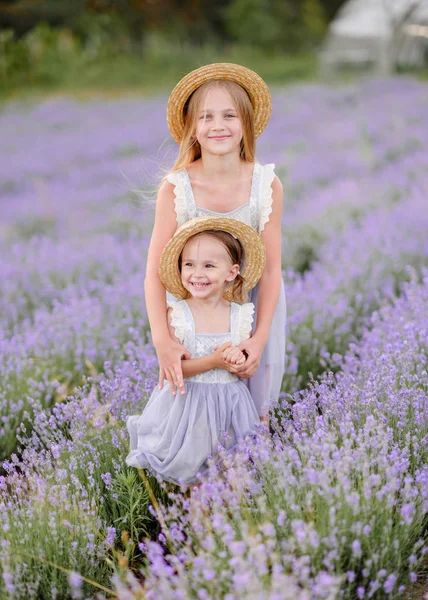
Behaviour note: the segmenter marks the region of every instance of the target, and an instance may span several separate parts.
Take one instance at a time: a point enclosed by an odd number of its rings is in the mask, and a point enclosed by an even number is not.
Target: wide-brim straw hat
[[[263,132],[269,120],[272,110],[272,100],[268,86],[258,74],[243,66],[231,63],[214,63],[199,68],[191,72],[181,79],[170,94],[167,107],[167,121],[170,133],[176,142],[180,145],[184,129],[184,110],[187,102],[192,93],[204,83],[214,80],[227,80],[236,82],[246,90],[254,110],[255,134],[256,138]]]
[[[244,281],[244,290],[247,292],[257,284],[262,275],[266,260],[265,247],[261,236],[251,227],[235,219],[223,217],[197,217],[188,221],[178,228],[175,233],[162,252],[160,259],[159,273],[162,283],[169,292],[179,299],[185,299],[191,296],[183,285],[179,268],[179,258],[182,251],[189,238],[199,233],[210,230],[227,231],[240,241],[245,253],[244,265],[240,268],[240,273]],[[228,300],[232,300],[232,288],[227,286],[222,296]]]

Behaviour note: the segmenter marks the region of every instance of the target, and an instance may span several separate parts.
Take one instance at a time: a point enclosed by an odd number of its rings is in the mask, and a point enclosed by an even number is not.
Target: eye
[[[237,115],[232,114],[226,114],[226,118],[233,118]]]
[[[190,267],[192,266],[192,263],[190,262],[185,262],[183,266]]]
[[[211,118],[211,115],[207,114],[206,115],[202,115],[200,116],[200,120],[207,120]]]
[[[206,266],[206,268],[215,268],[214,265],[208,263]]]

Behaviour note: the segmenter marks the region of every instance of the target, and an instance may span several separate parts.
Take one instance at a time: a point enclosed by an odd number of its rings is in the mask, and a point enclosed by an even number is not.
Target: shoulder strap
[[[230,311],[230,331],[232,344],[235,346],[239,345],[240,341],[239,340],[239,321],[240,305],[235,302],[231,302]]]
[[[189,195],[189,185],[187,173],[184,170],[171,173],[166,176],[166,180],[174,186],[175,199],[174,200],[177,225],[178,227],[188,221],[192,216],[189,210],[193,203],[192,201],[193,197],[191,186],[190,188],[191,198]]]
[[[272,211],[272,184],[275,177],[275,165],[272,163],[264,165],[261,169],[260,193],[259,196],[259,211],[258,230],[260,234],[263,231],[266,224],[269,220],[269,217]]]
[[[260,204],[260,189],[261,173],[262,167],[259,163],[255,163],[253,172],[249,205],[250,213],[250,226],[258,231],[259,222]]]
[[[232,302],[231,307],[232,312],[231,316],[232,326],[231,324],[232,341],[233,345],[238,345],[250,337],[252,328],[254,309],[254,303],[247,303],[240,305]]]
[[[187,169],[183,169],[182,173],[183,179],[183,183],[185,195],[186,207],[188,215],[188,219],[196,218],[197,214],[197,208],[195,200],[192,186],[190,178]]]
[[[185,331],[185,341],[184,345],[190,353],[192,357],[195,355],[196,349],[195,326],[193,315],[190,308],[188,304],[185,300],[181,300],[180,303],[182,307],[184,321]]]
[[[171,314],[171,324],[175,331],[175,334],[181,344],[185,345],[187,341],[186,333],[188,329],[186,316],[184,308],[183,301],[167,301],[167,306],[172,309]]]

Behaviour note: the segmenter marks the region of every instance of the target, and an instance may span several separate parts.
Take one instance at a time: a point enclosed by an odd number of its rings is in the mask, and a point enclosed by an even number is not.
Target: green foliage
[[[59,485],[38,486],[38,490],[34,481],[23,484],[10,483],[10,503],[8,507],[2,506],[2,524],[6,531],[7,547],[3,549],[0,565],[0,598],[13,598],[2,586],[4,580],[18,568],[20,572],[19,580],[15,580],[14,598],[28,598],[28,590],[33,590],[32,598],[70,598],[67,574],[72,570],[105,586],[110,584],[110,569],[106,563],[96,558],[98,553],[103,552],[103,541],[100,535],[98,518],[92,506],[88,504],[86,510],[81,506],[86,492],[76,489],[74,495],[67,495]],[[86,597],[93,597],[94,587],[85,583],[82,590]],[[88,557],[88,542],[93,545],[93,552]]]
[[[71,12],[58,0],[48,0],[38,3],[26,3],[18,1],[13,10],[0,7],[0,19],[7,13],[10,29],[0,29],[0,93],[7,94],[14,90],[25,88],[40,89],[63,87],[72,89],[138,87],[148,91],[166,88],[176,81],[177,74],[216,60],[241,62],[255,69],[255,61],[263,64],[275,59],[275,70],[271,81],[285,82],[301,77],[302,53],[312,53],[325,31],[326,23],[321,0],[302,0],[296,3],[289,0],[220,0],[204,7],[204,0],[181,8],[172,0],[166,0],[164,7],[173,18],[165,20],[165,11],[159,13],[159,7],[122,0],[114,3],[106,1],[102,6],[79,2]],[[303,77],[313,73],[314,58],[306,56]],[[299,60],[297,71],[287,68],[291,54]],[[17,20],[18,8],[26,24],[22,26]],[[265,68],[272,70],[268,63]]]
[[[55,88],[74,93],[94,89],[108,91],[134,89],[141,93],[156,93],[175,84],[179,75],[210,62],[237,62],[255,70],[270,83],[280,84],[312,77],[316,71],[316,61],[313,53],[307,52],[291,56],[284,51],[276,51],[273,55],[270,50],[245,44],[222,45],[206,42],[195,51],[195,45],[188,42],[177,42],[176,38],[169,38],[154,32],[146,36],[144,43],[137,46],[130,39],[118,21],[105,15],[100,15],[95,18],[82,19],[80,23],[79,36],[66,29],[53,29],[44,23],[18,40],[11,31],[0,31],[0,95],[7,96],[16,92],[33,94]]]
[[[148,537],[156,538],[159,531],[159,524],[149,512],[150,499],[149,494],[137,469],[127,468],[114,477],[105,505],[101,509],[101,515],[106,523],[111,522],[123,541],[124,536],[129,536],[129,541],[127,549],[129,563],[141,562],[142,555],[138,548],[138,544]],[[149,477],[148,481],[156,498],[165,502],[167,498],[154,477]]]
[[[317,42],[321,41],[326,32],[327,20],[323,6],[319,0],[303,0],[302,7],[302,14],[303,28],[307,33],[309,38]]]
[[[238,42],[245,45],[250,41],[253,44],[267,50],[276,48],[281,34],[281,25],[276,18],[275,14],[270,8],[271,1],[267,0],[232,0],[225,12],[227,30],[230,36]]]
[[[0,89],[4,86],[16,86],[28,83],[51,84],[58,80],[71,66],[79,57],[81,53],[78,40],[67,30],[54,30],[45,24],[41,24],[20,39],[15,39],[13,32],[9,31],[0,32]]]
[[[267,52],[284,51],[291,53],[296,53],[319,42],[326,29],[326,22],[323,9],[320,0],[303,0],[302,4],[281,0],[232,0],[224,11],[226,27],[231,38],[241,44],[251,44]]]

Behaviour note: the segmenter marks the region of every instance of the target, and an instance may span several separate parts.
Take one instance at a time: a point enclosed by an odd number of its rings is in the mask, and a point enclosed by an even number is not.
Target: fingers
[[[241,366],[236,365],[236,373],[239,377],[244,379],[252,377],[256,372],[259,365],[260,364],[258,360],[247,359],[245,363]]]
[[[181,361],[183,359],[187,360],[191,358],[190,352],[184,347],[178,344],[174,343],[167,349],[163,348],[163,352],[158,355],[160,368],[159,371],[159,389],[163,389],[166,380],[173,395],[177,395],[177,390],[180,390],[181,394],[185,395],[185,390]]]
[[[167,380],[172,393],[175,397],[176,394],[176,388],[174,382],[174,376],[173,374],[169,369],[166,373],[166,378]]]
[[[233,348],[231,347],[229,347],[224,350],[223,349],[222,356],[223,360],[227,362],[231,362],[230,361],[231,352],[233,352]]]
[[[244,354],[244,361],[238,365],[239,364],[236,365],[240,372],[250,372],[253,368],[257,369],[258,363],[253,360],[251,360],[247,358],[246,359]]]
[[[162,390],[163,388],[165,377],[165,370],[162,368],[160,368],[159,377],[159,389]]]
[[[235,365],[239,363],[245,362],[245,358],[242,352],[236,347],[231,347],[226,349],[223,353],[223,358],[225,361]]]
[[[217,347],[220,352],[222,352],[227,349],[227,348],[232,347],[232,342],[230,341],[224,343],[218,347]]]
[[[246,369],[242,370],[243,371],[237,369],[237,370],[236,374],[241,378],[246,379],[251,378],[256,373],[257,369],[256,368],[251,370]]]
[[[180,391],[181,395],[185,395],[185,389],[184,385],[183,376],[181,368],[179,369],[181,370],[175,369],[174,374],[174,381],[176,385]]]

